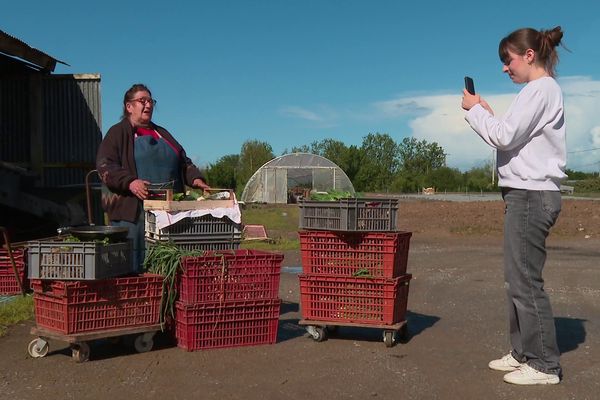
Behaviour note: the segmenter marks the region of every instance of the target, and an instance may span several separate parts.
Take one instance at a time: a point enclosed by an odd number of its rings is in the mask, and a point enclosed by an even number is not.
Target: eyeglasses
[[[149,103],[151,105],[156,105],[157,101],[158,100],[150,98],[142,97],[144,98],[133,99],[129,101],[132,102],[138,102],[145,106],[145,105]]]

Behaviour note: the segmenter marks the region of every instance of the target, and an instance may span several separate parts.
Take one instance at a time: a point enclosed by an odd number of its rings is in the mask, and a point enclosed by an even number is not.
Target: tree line
[[[464,172],[446,165],[446,153],[438,143],[406,137],[398,144],[389,134],[370,133],[364,137],[360,146],[352,145],[348,146],[339,140],[326,139],[284,150],[283,154],[298,152],[315,154],[329,159],[341,168],[352,182],[357,192],[375,192],[408,193],[420,192],[424,188],[434,187],[437,192],[498,191],[497,182],[491,161],[487,163]],[[269,143],[249,139],[242,146],[239,154],[229,154],[208,165],[206,171],[208,180],[212,187],[234,188],[239,195],[251,177],[261,166],[276,157]],[[576,176],[597,179],[582,173],[567,171]]]

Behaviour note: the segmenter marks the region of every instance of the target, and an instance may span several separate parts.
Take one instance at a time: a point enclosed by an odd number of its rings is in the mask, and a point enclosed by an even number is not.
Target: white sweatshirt
[[[529,82],[518,94],[503,117],[497,118],[493,116],[478,103],[466,113],[465,119],[486,143],[497,150],[498,186],[532,190],[545,190],[556,191],[560,190],[560,181],[568,176],[564,173],[566,162],[566,139],[562,91],[556,81],[550,77],[543,77]]]

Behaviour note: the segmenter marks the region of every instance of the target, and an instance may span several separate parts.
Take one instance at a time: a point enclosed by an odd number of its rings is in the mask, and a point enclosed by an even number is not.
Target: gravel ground
[[[34,323],[28,322],[11,328],[8,335],[0,339],[0,399],[191,399],[300,399],[315,398],[338,399],[544,399],[597,399],[600,390],[600,286],[599,255],[600,211],[594,202],[565,201],[562,216],[548,242],[548,258],[545,274],[547,291],[551,296],[565,376],[560,385],[544,387],[520,387],[502,383],[502,373],[487,369],[488,361],[504,354],[508,349],[507,329],[502,272],[501,231],[502,205],[499,201],[465,203],[421,201],[402,201],[399,214],[400,227],[413,232],[407,269],[413,276],[410,286],[407,319],[409,339],[391,348],[384,347],[381,330],[341,327],[324,342],[314,342],[298,324],[300,317],[298,275],[287,272],[282,273],[280,289],[282,303],[277,344],[193,352],[185,352],[173,346],[166,336],[158,337],[154,351],[138,354],[127,347],[104,342],[94,344],[90,362],[74,364],[66,344],[52,340],[49,355],[33,360],[27,354],[27,344],[34,338],[28,333]],[[284,266],[293,268],[300,266],[300,252],[290,251],[285,254]]]

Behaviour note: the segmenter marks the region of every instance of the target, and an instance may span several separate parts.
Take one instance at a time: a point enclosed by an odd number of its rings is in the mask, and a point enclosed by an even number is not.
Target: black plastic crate
[[[378,198],[347,198],[336,201],[302,201],[298,203],[300,211],[299,229],[339,231],[386,232],[397,230],[397,221],[398,199]]]
[[[132,248],[131,241],[105,244],[100,242],[68,242],[59,240],[51,241],[28,241],[28,278],[33,279],[84,280],[92,280],[116,277],[135,272],[132,260]]]
[[[160,241],[146,238],[146,250],[150,246],[160,243],[165,243],[170,242],[185,251],[196,251],[200,250],[204,251],[213,250],[235,250],[239,249],[242,240],[228,240],[219,237],[211,239],[181,240],[174,239],[168,240],[162,240]]]
[[[210,237],[228,237],[241,240],[242,231],[240,225],[234,223],[227,218],[216,218],[209,214],[201,217],[185,218],[172,225],[166,227],[162,229],[158,229],[156,225],[156,217],[151,211],[146,211],[145,218],[145,234],[147,238],[154,240],[172,240],[178,238],[187,240],[202,239]]]

